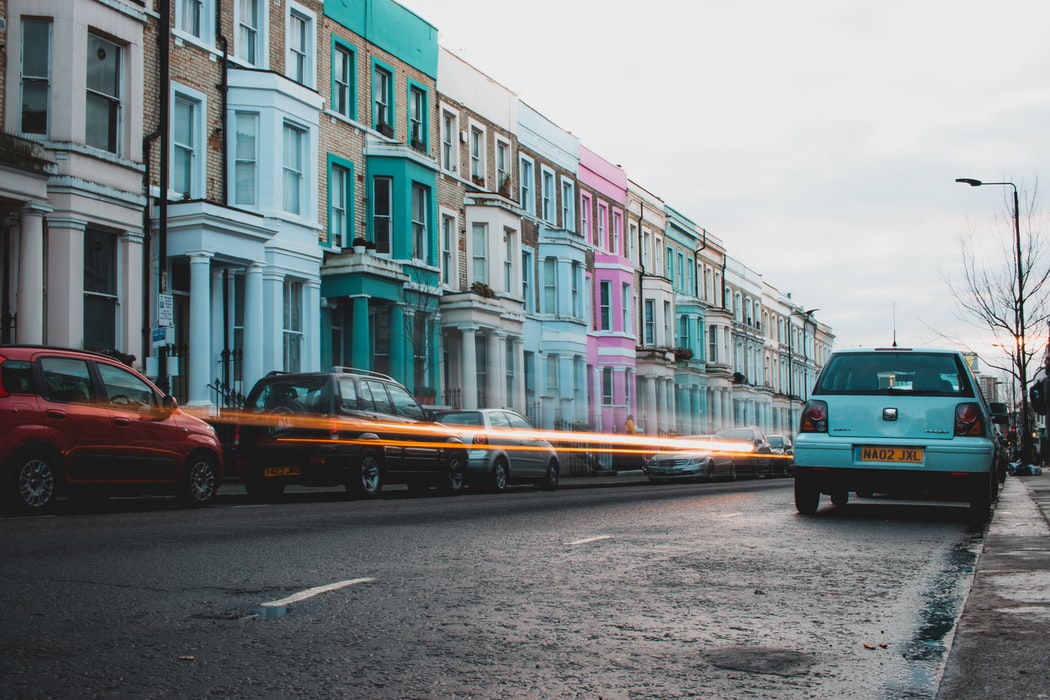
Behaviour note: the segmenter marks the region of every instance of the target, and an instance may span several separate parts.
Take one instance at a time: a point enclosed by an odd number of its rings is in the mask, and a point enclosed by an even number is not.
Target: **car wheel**
[[[177,496],[179,503],[185,506],[207,506],[216,496],[218,485],[218,463],[214,456],[203,453],[191,454],[187,462]]]
[[[731,481],[735,481],[737,478],[737,473],[735,463],[731,462],[729,467],[728,480]]]
[[[266,501],[275,499],[281,496],[286,488],[284,482],[275,482],[252,478],[246,478],[244,482],[245,489],[249,497],[254,500],[259,500]]]
[[[831,500],[832,504],[838,507],[843,507],[847,505],[849,500],[849,492],[845,490],[836,490],[831,495]]]
[[[457,495],[461,493],[465,487],[466,475],[466,466],[465,457],[460,450],[454,449],[449,451],[447,458],[446,475],[442,490],[448,495]]]
[[[543,490],[553,491],[553,490],[557,489],[559,481],[559,465],[555,459],[551,459],[548,465],[545,477],[540,485]]]
[[[509,477],[508,464],[502,459],[498,459],[493,467],[492,476],[492,485],[496,492],[502,492],[507,488]]]
[[[360,460],[358,470],[351,470],[354,475],[352,482],[347,484],[347,490],[354,495],[370,499],[378,497],[381,493],[383,485],[383,473],[382,464],[377,453],[371,450],[366,450]]]
[[[809,478],[796,476],[794,487],[794,495],[796,507],[799,513],[806,515],[810,515],[816,512],[819,506],[820,496],[820,490]]]
[[[56,500],[58,484],[58,457],[43,450],[33,450],[17,454],[11,461],[9,470],[10,480],[9,492],[16,510],[22,513],[42,513],[52,508]]]
[[[713,460],[708,460],[706,463],[706,473],[704,477],[697,477],[697,481],[702,481],[711,482],[715,480],[715,466]]]

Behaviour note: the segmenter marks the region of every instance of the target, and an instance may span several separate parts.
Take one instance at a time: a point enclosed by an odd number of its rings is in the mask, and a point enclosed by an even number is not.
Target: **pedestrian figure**
[[[625,424],[625,434],[636,434],[635,422],[634,424],[633,414],[628,414]]]

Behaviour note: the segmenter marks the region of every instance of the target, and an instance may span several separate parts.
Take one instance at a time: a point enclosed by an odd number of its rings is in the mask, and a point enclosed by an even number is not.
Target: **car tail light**
[[[330,426],[330,430],[329,439],[332,441],[338,441],[340,438],[340,424],[337,422],[333,422]]]
[[[241,427],[239,424],[235,424],[234,427],[232,439],[232,444],[235,446],[239,446],[241,437]]]
[[[955,415],[955,436],[981,436],[985,434],[984,424],[979,406],[975,403],[961,403],[956,406]]]
[[[473,436],[471,440],[471,444],[476,445],[486,445],[489,443],[488,439],[486,435],[482,433],[478,433]]]
[[[827,433],[828,429],[828,411],[826,402],[818,400],[808,401],[805,406],[802,415],[800,428],[800,432],[823,433]]]

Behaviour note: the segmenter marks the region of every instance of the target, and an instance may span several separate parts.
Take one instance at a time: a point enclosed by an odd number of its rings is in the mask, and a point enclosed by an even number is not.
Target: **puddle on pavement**
[[[966,539],[956,544],[942,568],[934,578],[925,594],[918,627],[913,637],[906,645],[903,654],[909,678],[889,682],[885,689],[887,698],[931,698],[935,696],[947,656],[956,621],[961,613],[984,533],[971,533]]]

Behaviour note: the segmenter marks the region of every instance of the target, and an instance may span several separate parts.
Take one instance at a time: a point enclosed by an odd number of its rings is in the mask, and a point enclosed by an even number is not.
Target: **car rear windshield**
[[[246,408],[267,411],[284,408],[300,412],[323,411],[323,407],[318,404],[328,376],[321,375],[291,375],[279,377],[258,386],[248,400]]]
[[[481,414],[477,412],[463,412],[459,413],[450,413],[439,416],[437,420],[444,424],[462,426],[480,426],[484,424]]]
[[[909,394],[931,396],[974,397],[974,390],[959,357],[954,354],[913,352],[874,352],[870,353],[845,353],[832,356],[813,389],[813,395],[905,395]]]

